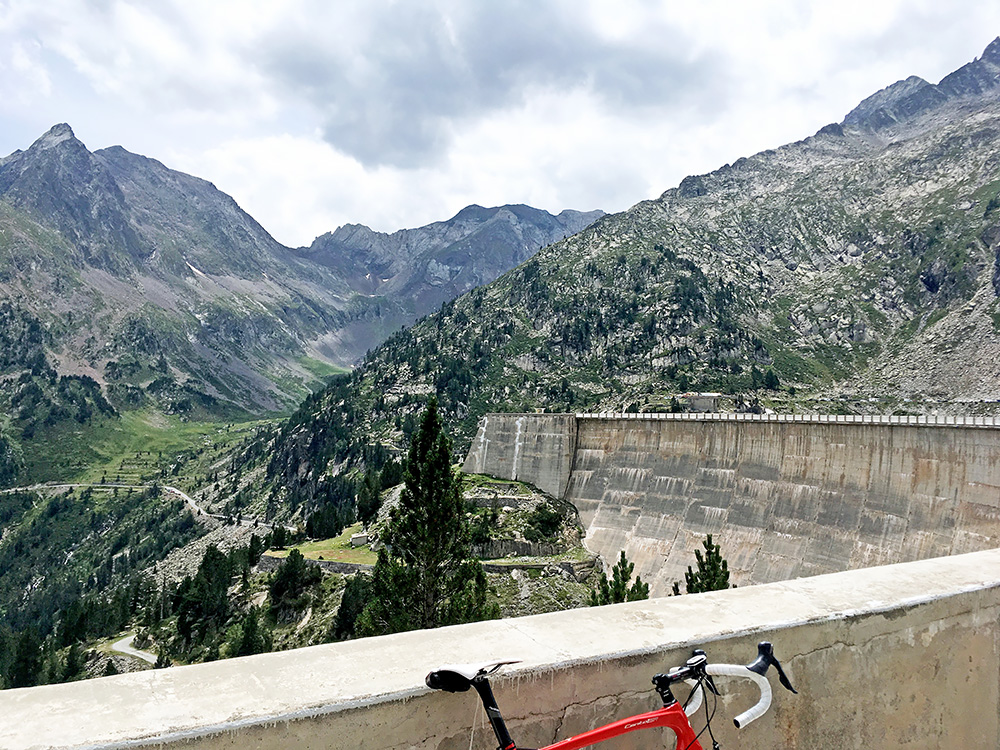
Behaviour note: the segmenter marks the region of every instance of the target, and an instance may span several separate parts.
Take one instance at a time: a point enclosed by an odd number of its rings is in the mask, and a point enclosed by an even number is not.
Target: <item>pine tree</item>
[[[11,686],[15,688],[32,686],[38,684],[42,675],[42,668],[43,656],[41,639],[36,629],[32,626],[22,631],[17,642],[14,661],[12,667]]]
[[[210,630],[220,628],[229,615],[228,589],[232,573],[230,559],[214,545],[209,545],[204,555],[194,578],[185,578],[177,592],[178,631],[186,641],[192,641],[197,631],[202,639]]]
[[[590,593],[589,606],[600,606],[608,604],[647,599],[649,595],[649,586],[637,576],[634,583],[629,586],[634,566],[626,557],[623,549],[617,564],[613,567],[611,581],[603,572],[598,582],[598,587]]]
[[[247,562],[250,567],[255,566],[259,561],[261,556],[265,550],[265,545],[261,539],[255,534],[252,534],[249,543],[247,553]]]
[[[358,519],[366,529],[377,516],[381,503],[380,483],[378,473],[372,470],[366,472],[358,494],[357,505],[357,513]]]
[[[697,565],[696,571],[690,565],[685,575],[686,592],[690,594],[730,588],[728,564],[721,554],[721,546],[714,543],[710,533],[703,543],[705,550],[704,556],[700,550],[695,550]],[[679,595],[679,582],[674,582],[673,591],[674,595]]]
[[[383,545],[372,574],[372,595],[355,625],[358,635],[373,635],[476,621],[496,616],[497,607],[489,601],[485,574],[480,563],[472,559],[470,531],[458,477],[451,467],[451,446],[440,421],[436,400],[431,399],[413,438],[404,474],[404,485],[398,506],[394,508],[382,536]]]
[[[363,610],[371,593],[371,579],[366,575],[359,572],[347,579],[345,589],[335,618],[332,635],[337,640],[344,640],[354,636],[357,619]]]
[[[269,652],[272,647],[272,636],[270,631],[262,624],[258,608],[253,607],[246,614],[241,623],[236,640],[231,646],[230,655],[236,657]]]
[[[321,580],[322,574],[318,566],[308,563],[298,549],[293,548],[276,572],[269,588],[269,597],[273,613],[279,618],[302,609],[308,604],[307,589]]]
[[[85,656],[79,644],[74,641],[69,648],[65,660],[61,677],[61,681],[71,681],[79,677],[84,673],[85,665]]]

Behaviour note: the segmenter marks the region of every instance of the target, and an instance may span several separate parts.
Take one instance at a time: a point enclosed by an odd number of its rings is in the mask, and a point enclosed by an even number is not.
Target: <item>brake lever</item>
[[[772,644],[766,641],[758,643],[758,655],[755,661],[751,664],[746,666],[748,669],[762,676],[764,676],[769,666],[774,666],[777,672],[781,685],[794,694],[798,694],[797,693],[774,654]]]

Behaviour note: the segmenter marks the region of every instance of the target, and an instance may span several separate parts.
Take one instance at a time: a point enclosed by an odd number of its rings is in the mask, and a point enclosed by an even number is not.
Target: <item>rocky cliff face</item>
[[[566,210],[555,216],[521,204],[487,208],[471,205],[449,220],[386,235],[362,225],[347,225],[317,238],[310,247],[297,251],[301,256],[336,271],[358,294],[350,309],[351,320],[336,335],[335,339],[352,361],[390,333],[439,308],[445,302],[492,280],[531,257],[538,249],[580,231],[605,214],[601,211],[582,212]]]

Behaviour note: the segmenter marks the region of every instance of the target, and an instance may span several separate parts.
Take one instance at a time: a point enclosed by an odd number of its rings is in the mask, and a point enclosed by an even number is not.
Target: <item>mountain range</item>
[[[288,478],[294,470],[323,474],[325,460],[344,460],[351,442],[342,432],[382,445],[405,445],[407,422],[435,392],[463,450],[480,416],[488,411],[663,409],[682,390],[719,391],[751,404],[756,398],[784,410],[993,413],[1000,387],[1000,37],[978,58],[933,85],[916,77],[900,81],[864,100],[843,119],[800,141],[737,160],[708,174],[688,177],[656,199],[604,217],[582,231],[548,247],[488,285],[473,290],[371,352],[349,379],[332,385],[324,397],[311,399],[289,423],[273,454],[271,476]],[[319,466],[301,447],[323,442],[321,426],[331,419],[344,420],[336,447],[317,451]]]
[[[352,364],[377,342],[428,313],[434,312],[444,303],[476,287],[492,281],[507,270],[521,264],[542,247],[580,231],[605,214],[601,211],[581,212],[567,209],[556,215],[523,205],[509,205],[493,209],[471,204],[447,221],[388,234],[374,231],[363,225],[350,224],[316,238],[310,247],[297,250],[297,255],[332,271],[355,292],[348,310],[350,321],[329,336],[324,349],[332,360],[345,365]]]
[[[277,242],[230,197],[207,182],[116,146],[90,152],[67,125],[60,123],[27,148],[0,159],[0,297],[9,312],[0,321],[33,321],[44,334],[40,348],[51,371],[93,379],[116,406],[133,406],[152,401],[169,411],[184,412],[196,408],[257,414],[288,409],[325,376],[352,363],[391,332],[434,310],[445,300],[499,275],[548,243],[575,232],[601,214],[566,211],[558,216],[524,206],[468,207],[451,220],[387,235],[354,224],[318,238],[309,248],[288,248]],[[23,363],[10,362],[4,373],[16,377]]]

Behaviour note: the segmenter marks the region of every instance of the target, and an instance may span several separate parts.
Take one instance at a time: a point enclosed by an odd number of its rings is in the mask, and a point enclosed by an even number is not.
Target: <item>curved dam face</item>
[[[844,570],[955,554],[1000,546],[1000,429],[991,419],[936,424],[895,417],[709,415],[490,415],[483,420],[463,470],[529,482],[576,505],[586,531],[585,546],[612,563],[623,548],[654,595],[665,595],[694,560],[707,533],[720,543],[735,584],[764,583]]]

